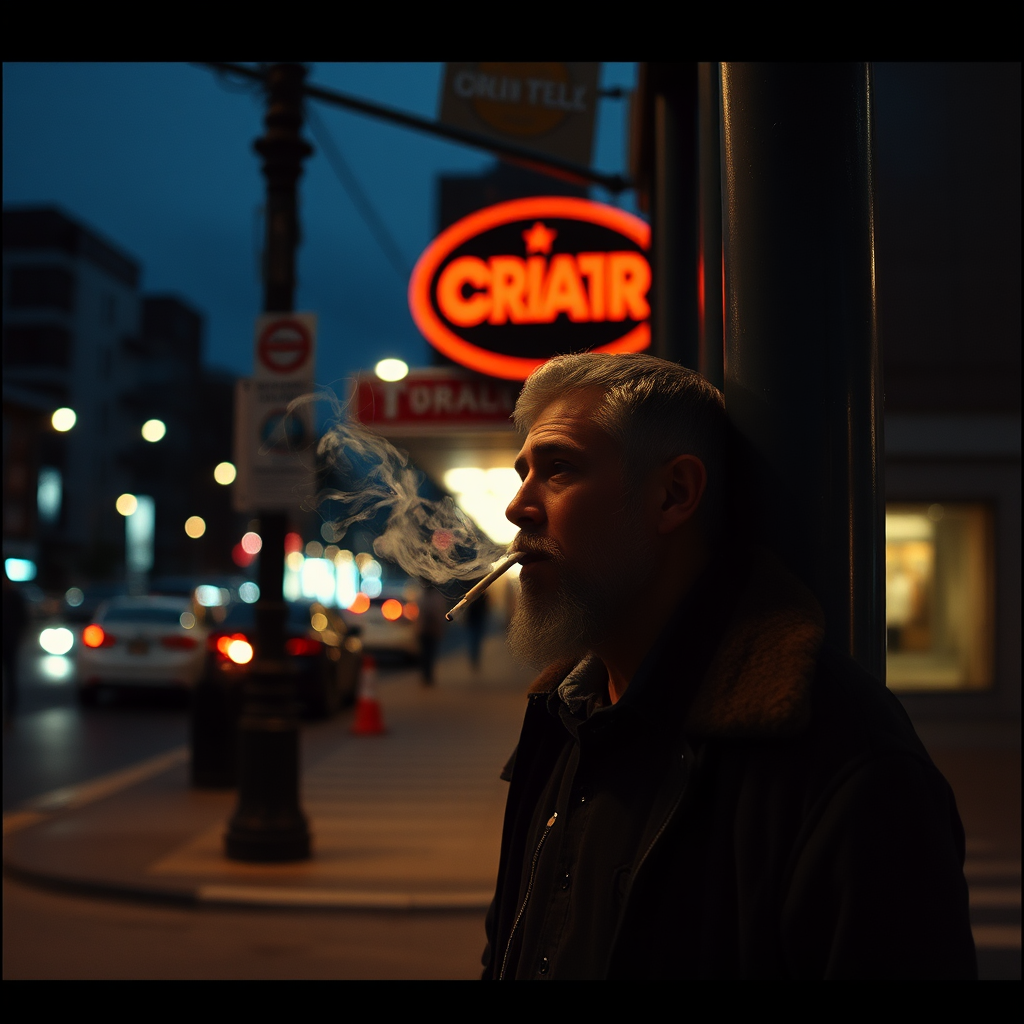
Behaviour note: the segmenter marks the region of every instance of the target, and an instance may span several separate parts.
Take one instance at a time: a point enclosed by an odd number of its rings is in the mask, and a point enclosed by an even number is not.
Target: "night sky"
[[[205,362],[244,375],[252,372],[252,323],[262,300],[256,260],[262,243],[259,216],[265,185],[251,142],[262,133],[262,97],[250,88],[190,64],[5,64],[3,68],[3,204],[56,205],[141,262],[143,293],[175,294],[206,316]],[[344,378],[388,355],[398,355],[413,365],[428,364],[427,345],[413,325],[406,301],[407,275],[398,275],[325,158],[318,150],[308,162],[299,188],[303,243],[299,251],[297,307],[320,315],[317,382],[344,393]],[[470,174],[489,168],[494,158],[477,151],[318,103],[316,111],[410,268],[434,234],[436,181],[438,174]],[[311,64],[308,81],[433,119],[438,113],[442,63]],[[628,101],[602,99],[596,128],[593,166],[607,172],[626,172]],[[603,64],[602,86],[635,87],[636,64]],[[611,200],[601,189],[593,189],[594,199]],[[620,201],[633,210],[631,193]]]

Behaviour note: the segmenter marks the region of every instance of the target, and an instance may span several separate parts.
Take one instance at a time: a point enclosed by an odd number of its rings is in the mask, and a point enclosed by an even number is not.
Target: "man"
[[[523,484],[506,513],[520,531],[512,547],[523,552],[521,595],[508,635],[514,655],[547,667],[532,689],[519,743],[503,775],[510,782],[495,899],[488,915],[485,979],[705,978],[969,978],[977,976],[963,868],[964,836],[951,791],[926,754],[902,708],[883,685],[824,643],[822,612],[811,595],[772,555],[744,545],[726,524],[725,407],[720,393],[695,373],[649,356],[589,354],[552,359],[528,378],[514,418],[526,438],[516,464]]]

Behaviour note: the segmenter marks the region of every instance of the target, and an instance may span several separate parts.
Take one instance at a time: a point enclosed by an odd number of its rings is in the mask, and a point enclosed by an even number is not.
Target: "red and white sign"
[[[462,373],[445,368],[414,370],[401,381],[390,383],[368,374],[355,378],[350,409],[354,419],[381,434],[405,435],[419,433],[465,432],[475,427],[490,430],[512,429],[510,418],[521,385]]]
[[[311,380],[314,372],[316,319],[315,314],[301,313],[297,314],[264,314],[257,319],[255,346],[255,376],[259,379],[281,380],[288,378],[303,378]]]
[[[314,432],[311,404],[299,404],[288,413],[293,401],[314,391],[316,315],[311,313],[261,314],[257,319],[255,332],[254,377],[237,381],[235,416],[235,459],[237,475],[233,488],[233,502],[237,512],[295,511],[314,490]]]

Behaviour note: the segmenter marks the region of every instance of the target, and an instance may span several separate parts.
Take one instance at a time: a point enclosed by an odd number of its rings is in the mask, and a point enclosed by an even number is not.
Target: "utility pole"
[[[293,671],[285,650],[286,605],[283,598],[284,544],[288,523],[284,512],[266,512],[259,515],[262,543],[259,571],[260,596],[255,609],[257,634],[253,667],[248,676],[239,734],[239,800],[225,837],[226,854],[230,859],[259,862],[304,860],[310,856],[310,832],[299,801],[299,747],[298,712]],[[302,139],[304,66],[293,63],[278,63],[266,71],[267,108],[264,135],[255,142],[267,181],[266,236],[264,271],[264,313],[286,313],[294,310],[295,252],[299,238],[296,191],[303,160],[312,154],[312,147]]]
[[[760,526],[761,539],[777,550],[816,595],[825,613],[827,637],[868,671],[884,681],[884,551],[880,367],[875,308],[870,65],[862,63],[725,63],[721,64],[726,291],[725,396],[730,417],[748,446],[758,491],[744,518]]]

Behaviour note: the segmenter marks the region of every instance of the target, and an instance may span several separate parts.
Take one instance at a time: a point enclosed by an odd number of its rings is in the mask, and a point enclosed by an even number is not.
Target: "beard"
[[[557,570],[557,586],[552,590],[543,589],[528,578],[520,577],[521,593],[507,630],[507,643],[512,654],[517,660],[540,668],[554,661],[571,658],[579,660],[594,648],[600,638],[606,635],[621,594],[621,582],[615,579],[615,569],[608,565],[607,552],[603,556],[596,554],[588,560],[594,571],[571,566],[555,545],[542,538],[525,538],[521,535],[516,546],[517,550],[534,551],[549,557]],[[603,575],[596,567],[604,565]]]

